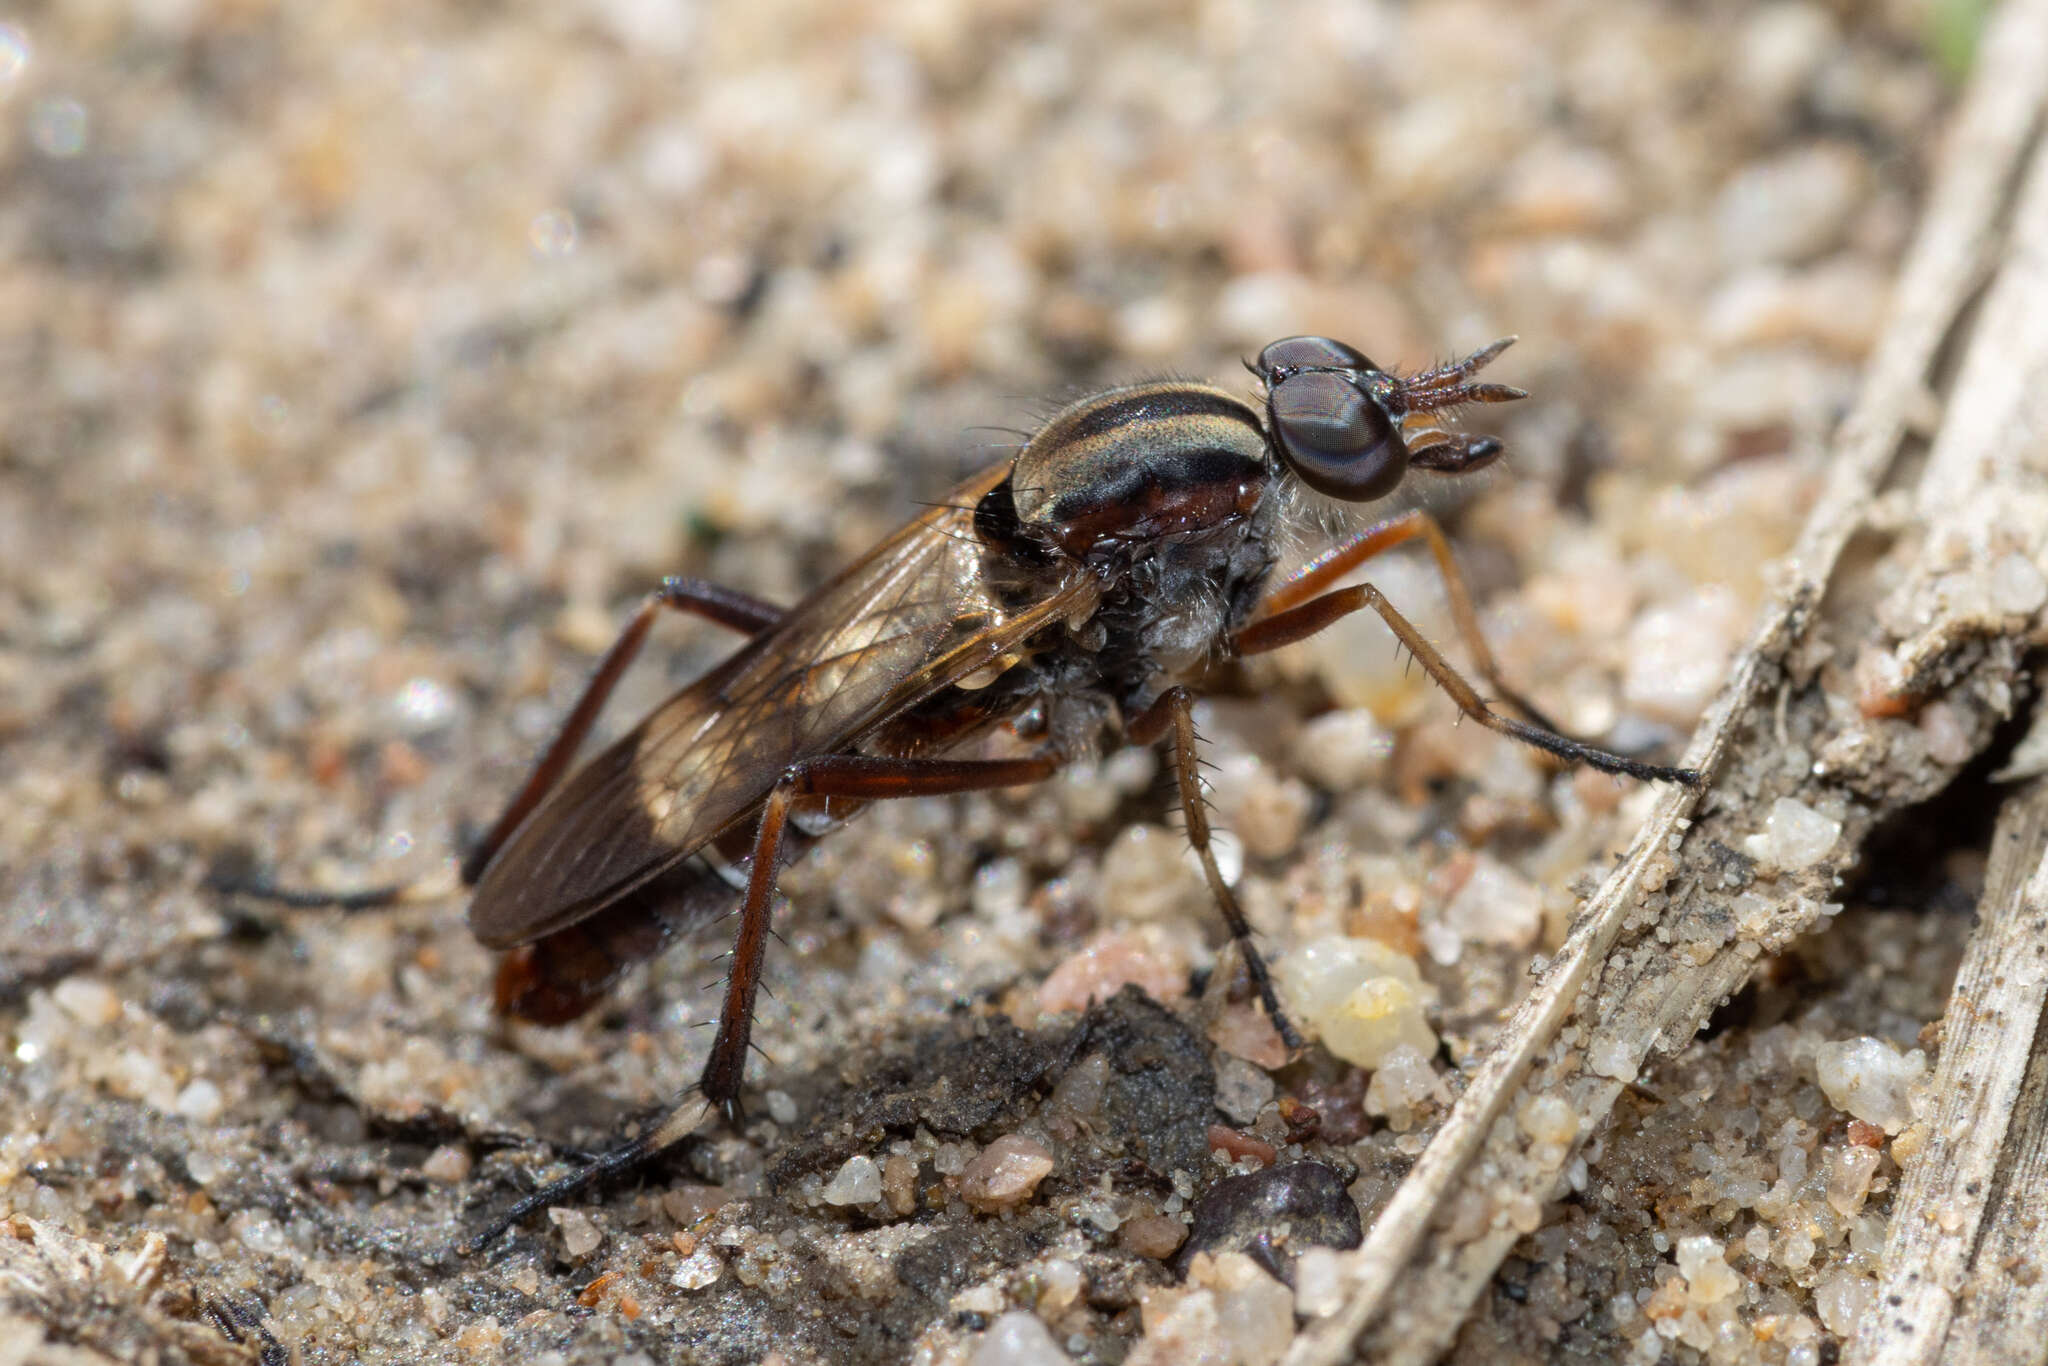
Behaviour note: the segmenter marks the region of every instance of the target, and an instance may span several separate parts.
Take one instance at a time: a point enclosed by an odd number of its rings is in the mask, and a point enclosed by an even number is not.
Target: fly
[[[1566,738],[1501,678],[1442,530],[1428,511],[1406,511],[1348,536],[1284,579],[1274,575],[1289,482],[1350,504],[1389,496],[1412,470],[1466,474],[1499,458],[1499,439],[1447,431],[1433,417],[1463,405],[1521,399],[1523,390],[1472,378],[1513,340],[1500,340],[1454,363],[1402,377],[1327,337],[1277,340],[1250,367],[1261,386],[1256,405],[1211,384],[1173,380],[1113,388],[1062,409],[1013,457],[975,475],[789,609],[695,579],[670,578],[638,608],[526,782],[461,867],[475,937],[506,954],[496,984],[501,1011],[553,1024],[583,1014],[625,969],[739,905],[717,1036],[696,1091],[643,1136],[517,1203],[466,1250],[604,1175],[633,1166],[694,1130],[715,1108],[736,1119],[778,868],[870,801],[1010,787],[1043,779],[1102,744],[1169,744],[1187,835],[1248,974],[1284,1042],[1299,1048],[1233,891],[1218,869],[1199,783],[1191,685],[1214,658],[1257,655],[1300,640],[1361,609],[1376,613],[1468,718],[1567,761],[1641,779],[1700,784],[1697,771],[1650,764]],[[737,650],[573,774],[575,752],[661,612],[695,614],[748,637]],[[1337,584],[1371,556],[1416,539],[1427,545],[1446,585],[1455,625],[1479,673],[1521,717],[1496,711],[1374,586]],[[1027,743],[1019,757],[967,757],[976,741],[1006,726]],[[397,900],[396,889],[344,898],[262,890],[284,900],[365,905]]]

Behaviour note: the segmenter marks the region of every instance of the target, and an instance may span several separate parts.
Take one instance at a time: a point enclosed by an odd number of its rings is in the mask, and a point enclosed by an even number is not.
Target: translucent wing
[[[840,750],[920,700],[1004,659],[1032,635],[1093,603],[1093,578],[1080,571],[1023,609],[1002,605],[985,583],[971,509],[1008,471],[1002,464],[970,480],[791,610],[780,622],[667,702],[542,801],[489,866],[478,884],[468,917],[478,940],[495,949],[522,944],[576,923],[661,874],[754,811],[790,763]]]

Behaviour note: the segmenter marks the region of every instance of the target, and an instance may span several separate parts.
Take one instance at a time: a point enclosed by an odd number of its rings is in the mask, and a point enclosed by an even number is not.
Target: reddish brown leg
[[[642,648],[656,616],[664,609],[690,613],[748,635],[768,629],[781,620],[781,609],[742,593],[697,579],[671,577],[647,597],[599,663],[583,693],[525,783],[462,863],[461,876],[464,886],[474,886],[493,857],[519,825],[562,778],[617,683]]]
[[[783,610],[737,591],[698,579],[671,577],[647,597],[599,663],[578,702],[525,783],[460,866],[460,879],[463,886],[474,886],[504,841],[561,779],[621,676],[640,651],[657,614],[664,609],[682,611],[750,635],[779,623]],[[444,889],[412,882],[346,892],[285,888],[260,878],[218,877],[210,884],[217,890],[256,897],[289,907],[355,910],[388,907],[424,894],[445,895]]]
[[[1435,517],[1418,508],[1363,530],[1311,561],[1262,602],[1252,627],[1257,627],[1325,590],[1371,557],[1420,537],[1426,541],[1443,580],[1455,624],[1479,672],[1503,699],[1547,731],[1559,729],[1537,708],[1505,681],[1483,635],[1471,594],[1460,573],[1448,541]]]
[[[1060,760],[1052,755],[1002,760],[951,760],[827,755],[792,765],[765,801],[754,844],[749,878],[730,964],[718,1032],[695,1094],[674,1108],[647,1133],[516,1202],[504,1215],[457,1248],[468,1256],[518,1222],[611,1175],[631,1169],[694,1131],[714,1106],[735,1121],[764,953],[769,934],[772,895],[790,808],[797,798],[811,796],[876,799],[957,793],[1039,782],[1057,770]]]
[[[796,798],[810,796],[876,799],[946,794],[1005,787],[1040,781],[1058,769],[1058,758],[1048,755],[1006,760],[954,760],[828,755],[794,764],[764,802],[729,970],[718,1032],[699,1084],[706,1097],[736,1119],[763,953],[769,933],[771,899],[788,810]]]
[[[1214,859],[1204,798],[1201,793],[1196,734],[1192,717],[1194,696],[1187,687],[1173,686],[1127,724],[1126,733],[1132,743],[1148,746],[1171,731],[1174,743],[1174,767],[1187,835],[1201,862],[1208,885],[1261,1000],[1281,1038],[1291,1050],[1301,1048],[1304,1042],[1290,1023],[1276,996],[1266,965],[1253,942],[1248,921]]]
[[[1248,655],[1270,651],[1313,635],[1344,616],[1366,607],[1375,610],[1434,680],[1450,695],[1463,713],[1488,728],[1517,739],[1571,762],[1646,780],[1668,780],[1698,787],[1702,779],[1697,771],[1649,764],[1599,749],[1539,727],[1495,713],[1463,677],[1457,673],[1430,642],[1369,583],[1333,591],[1294,607],[1260,618],[1238,632],[1232,641],[1238,653]]]

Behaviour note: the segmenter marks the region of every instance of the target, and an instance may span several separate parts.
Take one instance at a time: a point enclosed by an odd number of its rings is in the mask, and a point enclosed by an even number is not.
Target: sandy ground
[[[1570,730],[1635,750],[1677,752],[1814,493],[1821,446],[1874,337],[1968,32],[1967,6],[1594,3],[843,4],[277,7],[250,0],[87,1],[0,18],[0,1166],[0,1360],[624,1362],[1195,1360],[1180,1334],[1211,1313],[1213,1360],[1270,1362],[1313,1297],[1314,1249],[1380,1205],[1641,804],[1637,786],[1553,771],[1454,715],[1366,621],[1219,680],[1202,721],[1238,890],[1276,958],[1369,940],[1427,1052],[1368,1072],[1321,1046],[1282,1066],[1244,997],[1151,758],[1130,753],[1032,791],[902,803],[872,813],[787,876],[748,1120],[465,1259],[450,1243],[695,1080],[715,1012],[716,934],[627,979],[602,1011],[555,1030],[501,1022],[457,897],[380,916],[282,912],[208,889],[212,869],[260,867],[300,885],[357,886],[434,872],[496,811],[637,598],[665,572],[700,574],[787,603],[1075,392],[1167,372],[1246,384],[1237,361],[1279,335],[1326,332],[1410,369],[1517,332],[1496,372],[1534,397],[1484,416],[1512,453],[1495,472],[1438,494],[1504,668]],[[1593,1145],[1572,1208],[1546,1207],[1470,1328],[1460,1358],[1819,1362],[1860,1300],[1895,1166],[1816,1081],[1819,1049],[1864,1037],[1904,1054],[1939,1010],[1981,861],[1982,812],[1954,814],[1955,841],[1908,846]],[[611,714],[623,725],[731,646],[712,627],[667,622]],[[1449,641],[1432,572],[1403,553],[1374,580]],[[1280,1224],[1291,1292],[1235,1255]],[[975,1180],[1020,1141],[1028,1181],[993,1196]],[[1667,1098],[1735,1095],[1707,1137]],[[1227,1180],[1259,1173],[1292,1207],[1247,1206]],[[1148,986],[1104,1005],[1078,1010],[1095,979]]]

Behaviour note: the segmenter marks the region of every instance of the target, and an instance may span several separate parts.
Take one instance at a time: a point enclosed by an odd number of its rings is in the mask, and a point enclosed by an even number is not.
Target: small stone
[[[1111,1073],[1109,1058],[1100,1052],[1091,1052],[1067,1069],[1057,1082],[1041,1114],[1061,1117],[1075,1121],[1089,1121],[1101,1113]]]
[[[1435,1053],[1439,1041],[1427,1022],[1415,986],[1398,977],[1377,977],[1363,982],[1337,1009],[1320,1020],[1320,1033],[1326,1047],[1337,1056],[1365,1068],[1379,1067],[1394,1049],[1405,1045],[1426,1056]]]
[[[195,1123],[209,1124],[218,1119],[224,1108],[223,1098],[217,1086],[208,1080],[201,1078],[188,1083],[178,1094],[174,1103],[174,1112]]]
[[[291,1245],[280,1225],[266,1212],[245,1210],[233,1215],[228,1222],[228,1229],[242,1245],[253,1251],[267,1256],[282,1257],[289,1253]]]
[[[561,1233],[565,1254],[573,1260],[582,1260],[594,1254],[602,1243],[604,1234],[591,1219],[580,1211],[564,1207],[553,1207],[548,1210],[549,1219]]]
[[[1679,1271],[1686,1279],[1688,1298],[1695,1303],[1708,1304],[1725,1299],[1736,1293],[1743,1282],[1726,1262],[1723,1244],[1709,1235],[1682,1237],[1677,1243],[1676,1258]]]
[[[1278,1069],[1289,1062],[1289,1050],[1260,1002],[1253,1000],[1226,1004],[1210,1023],[1206,1036],[1222,1053],[1248,1062],[1262,1069]]]
[[[1183,353],[1187,347],[1191,321],[1188,311],[1178,300],[1164,295],[1157,295],[1127,304],[1114,315],[1112,322],[1119,348],[1137,356],[1157,359]]]
[[[1254,755],[1238,753],[1222,759],[1214,778],[1216,809],[1224,827],[1239,839],[1250,856],[1267,859],[1284,857],[1297,847],[1314,806],[1314,797],[1305,784],[1281,773]]]
[[[1334,1055],[1363,1067],[1376,1068],[1391,1049],[1405,1042],[1426,1056],[1434,1053],[1438,1042],[1422,1011],[1419,971],[1413,961],[1376,940],[1331,936],[1308,942],[1276,965],[1275,975],[1283,1000],[1296,1020],[1317,1035]]]
[[[823,1197],[826,1203],[836,1206],[863,1205],[873,1203],[881,1198],[883,1191],[881,1171],[873,1159],[865,1155],[856,1154],[846,1161],[823,1190]]]
[[[1767,816],[1763,832],[1744,838],[1744,851],[1764,868],[1783,872],[1802,870],[1819,862],[1833,849],[1841,834],[1842,823],[1793,798],[1781,797],[1775,800]]]
[[[1366,786],[1382,777],[1394,749],[1393,735],[1365,708],[1332,710],[1303,724],[1291,748],[1292,761],[1303,774],[1329,792],[1342,793]]]
[[[1578,1115],[1569,1102],[1556,1095],[1543,1095],[1532,1098],[1517,1113],[1517,1122],[1525,1134],[1535,1143],[1568,1144],[1577,1136],[1579,1126]]]
[[[1798,0],[1777,0],[1747,15],[1735,33],[1735,55],[1726,68],[1728,75],[1740,85],[1744,111],[1758,119],[1779,116],[1812,77],[1814,72],[1836,51],[1839,40],[1836,22],[1823,7]]]
[[[1102,933],[1090,939],[1081,950],[1060,963],[1040,986],[1037,995],[1041,1009],[1055,1013],[1081,1010],[1113,996],[1126,985],[1135,985],[1155,1000],[1170,1001],[1187,994],[1188,964],[1185,954],[1169,937],[1140,930]]]
[[[1826,1193],[1827,1202],[1838,1213],[1850,1217],[1860,1213],[1883,1155],[1877,1148],[1851,1144],[1832,1150]]]
[[[1308,1319],[1334,1314],[1344,1303],[1342,1263],[1336,1250],[1313,1246],[1304,1251],[1294,1264],[1296,1311]]]
[[[1899,1134],[1912,1119],[1910,1091],[1927,1073],[1926,1056],[1918,1049],[1904,1055],[1884,1040],[1868,1036],[1822,1045],[1815,1052],[1816,1081],[1834,1107],[1881,1128],[1888,1134]]]
[[[1217,1254],[1197,1254],[1189,1264],[1188,1285],[1215,1293],[1218,1340],[1225,1361],[1241,1366],[1265,1366],[1278,1360],[1294,1337],[1294,1297],[1292,1291],[1242,1252],[1227,1251]]]
[[[1782,341],[1809,339],[1844,355],[1861,356],[1874,347],[1890,315],[1891,279],[1877,264],[1846,252],[1834,260],[1821,263],[1799,276],[1788,300],[1792,308],[1783,320],[1787,325]]]
[[[1248,1158],[1256,1161],[1262,1166],[1270,1166],[1277,1157],[1277,1150],[1270,1144],[1252,1134],[1244,1133],[1225,1125],[1211,1124],[1207,1130],[1208,1145],[1213,1152],[1221,1152],[1228,1162],[1237,1163]]]
[[[1960,767],[1975,754],[1975,746],[1965,714],[1951,703],[1937,699],[1922,707],[1918,722],[1918,726],[1930,757],[1939,763]]]
[[[691,1228],[730,1201],[731,1197],[723,1187],[690,1183],[684,1183],[672,1187],[662,1194],[661,1201],[664,1211],[680,1228]]]
[[[1039,1184],[1054,1168],[1053,1154],[1042,1144],[1027,1137],[1012,1134],[999,1137],[973,1159],[960,1174],[960,1195],[973,1209],[986,1213],[1014,1207],[1028,1200]]]
[[[2048,599],[2048,580],[2030,558],[2016,551],[2007,553],[1992,566],[1990,581],[1991,602],[1995,609],[2005,614],[2029,616],[2037,612]]]
[[[1846,1339],[1853,1333],[1874,1288],[1874,1282],[1868,1277],[1846,1268],[1828,1275],[1815,1285],[1813,1292],[1815,1307],[1823,1323],[1831,1333]]]
[[[1146,1214],[1127,1220],[1121,1225],[1118,1236],[1120,1245],[1136,1255],[1156,1260],[1164,1260],[1173,1255],[1187,1237],[1188,1227],[1177,1219],[1161,1214]]]
[[[51,994],[56,1003],[77,1022],[88,1027],[102,1027],[113,1024],[121,1015],[120,997],[110,987],[98,981],[82,977],[71,977],[58,982],[52,989]]]
[[[1119,833],[1103,855],[1101,890],[1103,909],[1111,916],[1140,921],[1150,921],[1194,913],[1206,905],[1207,892],[1199,873],[1189,864],[1187,839],[1183,834],[1158,824],[1133,824]]]
[[[1514,230],[1532,233],[1578,233],[1594,230],[1619,218],[1630,205],[1631,192],[1614,160],[1596,149],[1573,146],[1540,145],[1525,154],[1508,170],[1499,208],[1506,225]]]
[[[1125,1359],[1125,1366],[1230,1366],[1230,1358],[1219,1349],[1220,1328],[1215,1293],[1205,1290],[1168,1290],[1146,1295],[1141,1306],[1145,1335]]]
[[[1053,1340],[1045,1324],[1030,1312],[1014,1310],[999,1315],[982,1336],[971,1359],[972,1366],[1062,1366],[1072,1360]]]
[[[1724,261],[1731,265],[1807,260],[1839,242],[1866,190],[1868,171],[1861,154],[1844,142],[1814,143],[1744,167],[1722,187],[1713,211]]]
[[[1087,1286],[1087,1278],[1076,1263],[1064,1257],[1053,1257],[1040,1263],[1037,1272],[1039,1287],[1034,1306],[1037,1313],[1048,1318],[1055,1317],[1077,1301]]]
[[[771,1089],[765,1093],[764,1100],[768,1114],[774,1122],[785,1127],[795,1124],[799,1116],[799,1112],[793,1098],[781,1091]]]
[[[1531,945],[1543,926],[1542,889],[1488,854],[1479,856],[1470,875],[1443,911],[1443,921],[1464,942],[1520,947]]]
[[[718,1280],[724,1271],[724,1263],[709,1247],[701,1247],[689,1256],[682,1259],[671,1279],[675,1286],[684,1290],[696,1290],[710,1286]]]
[[[1216,1058],[1216,1106],[1234,1123],[1243,1125],[1252,1123],[1266,1103],[1273,1098],[1276,1088],[1272,1078],[1259,1068],[1238,1057],[1225,1053]]]
[[[472,1170],[472,1160],[466,1149],[458,1145],[448,1144],[437,1147],[421,1164],[421,1175],[431,1181],[441,1184],[455,1184],[467,1178]]]
[[[882,1165],[882,1193],[892,1212],[901,1217],[915,1212],[917,1199],[916,1187],[917,1165],[909,1156],[897,1154],[889,1157]]]
[[[1622,689],[1628,705],[1665,720],[1690,727],[1716,691],[1746,626],[1746,613],[1733,592],[1718,584],[1708,584],[1665,606],[1655,607],[1640,614],[1629,630],[1625,652],[1628,663]]]
[[[1639,1054],[1627,1039],[1615,1033],[1603,1033],[1595,1036],[1587,1048],[1587,1067],[1593,1073],[1626,1083],[1634,1081],[1638,1073]]]
[[[1387,1051],[1374,1071],[1364,1096],[1364,1113],[1386,1118],[1394,1130],[1405,1131],[1414,1127],[1417,1110],[1433,1100],[1447,1100],[1449,1096],[1428,1057],[1410,1043],[1400,1043]]]

